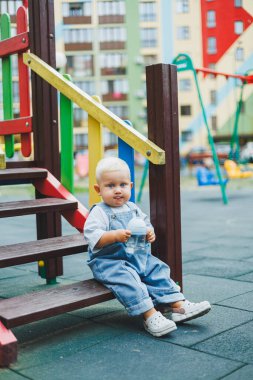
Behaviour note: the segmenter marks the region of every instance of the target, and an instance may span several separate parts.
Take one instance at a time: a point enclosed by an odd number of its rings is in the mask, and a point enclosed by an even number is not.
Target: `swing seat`
[[[228,178],[233,179],[250,178],[253,176],[253,172],[251,171],[242,171],[240,168],[234,161],[230,160],[226,160],[224,163],[224,169],[226,170]]]
[[[216,185],[220,185],[220,182],[212,171],[204,167],[200,167],[197,169],[196,176],[198,183],[199,186],[205,186]],[[222,184],[226,184],[228,181],[228,179],[224,179]]]

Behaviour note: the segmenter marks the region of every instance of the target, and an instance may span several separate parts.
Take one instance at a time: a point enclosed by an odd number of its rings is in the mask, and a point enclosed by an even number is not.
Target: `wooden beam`
[[[166,164],[158,167],[150,164],[149,174],[151,220],[155,228],[157,237],[156,242],[152,245],[155,256],[156,255],[170,266],[172,278],[182,285],[181,235],[180,200],[180,176],[179,143],[178,108],[177,87],[177,69],[175,65],[159,64],[146,67],[147,89],[148,131],[149,138],[164,149],[166,153]]]
[[[31,75],[32,85],[33,132],[34,146],[34,157],[38,166],[45,168],[58,179],[60,179],[60,161],[58,120],[57,91],[40,77],[33,73]],[[56,68],[55,43],[54,0],[34,0],[28,2],[29,27],[30,43],[30,51],[38,56],[52,67]],[[49,213],[36,216],[37,224],[37,238],[41,239],[59,236],[61,235],[61,223],[60,216],[56,213]],[[51,281],[55,281],[55,277],[63,274],[62,258],[57,259],[46,262],[46,278]],[[44,196],[36,192],[36,197],[40,198]]]
[[[13,37],[8,38],[4,40],[0,41],[0,58],[1,58],[27,50],[29,47],[29,36],[28,32],[24,32],[17,35]]]
[[[32,117],[22,117],[24,118],[20,118],[9,120],[0,121],[0,135],[8,135],[24,133],[28,133],[32,131]]]
[[[28,65],[32,70],[58,90],[87,112],[91,116],[110,130],[137,151],[145,156],[150,161],[155,164],[160,165],[165,164],[165,152],[155,144],[132,127],[130,126],[114,114],[101,104],[99,104],[90,96],[80,89],[74,84],[65,79],[65,78],[41,59],[32,53],[24,53],[24,63]]]

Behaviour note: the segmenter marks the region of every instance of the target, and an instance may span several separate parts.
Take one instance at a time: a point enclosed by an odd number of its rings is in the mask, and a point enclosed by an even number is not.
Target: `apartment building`
[[[195,67],[208,67],[222,72],[243,74],[253,68],[253,50],[252,46],[253,34],[253,0],[78,0],[55,0],[55,15],[57,58],[59,69],[71,75],[73,82],[90,95],[98,95],[104,105],[121,118],[130,120],[139,131],[146,133],[147,124],[146,115],[146,99],[145,66],[159,62],[170,63],[177,54],[186,53],[190,55]],[[240,93],[240,83],[232,79],[199,75],[200,86],[211,130],[217,141],[229,141],[233,129],[236,106]],[[181,149],[183,153],[188,151],[192,146],[207,145],[207,137],[197,93],[191,72],[181,72],[178,76],[179,100],[179,117],[181,136]],[[240,116],[239,132],[243,143],[253,139],[252,123],[253,111],[252,85],[247,85],[244,92],[242,112]],[[87,114],[76,106],[74,112],[75,134],[75,150],[84,150],[87,146]],[[7,11],[13,16],[23,1],[0,1],[0,13]],[[116,138],[105,129],[104,142],[107,147],[116,144]],[[14,97],[14,115],[19,113],[18,100],[18,85],[14,83],[13,91]],[[17,74],[17,62],[13,58],[14,78]],[[13,26],[11,33],[15,34],[15,18],[12,16]]]
[[[190,55],[195,67],[206,67],[221,72],[233,74],[243,74],[253,69],[253,49],[252,45],[253,33],[253,2],[249,0],[174,0],[173,4],[173,57],[182,52]],[[241,81],[226,78],[222,76],[204,76],[199,73],[198,78],[208,120],[209,126],[216,141],[229,143],[234,127],[236,109],[240,95]],[[181,152],[187,152],[193,146],[207,146],[207,134],[192,73],[186,71],[178,74],[179,92],[179,104],[181,139]],[[253,111],[253,85],[247,85],[244,90],[242,111],[240,115],[238,131],[242,144],[253,139],[253,129],[252,125]]]
[[[56,20],[56,39],[58,52],[63,52],[66,56],[66,72],[71,75],[73,82],[90,95],[98,95],[104,105],[122,119],[129,119],[137,130],[146,133],[146,101],[145,66],[161,60],[160,5],[160,0],[153,1],[147,0],[116,0],[112,1],[96,0],[75,1],[71,0],[55,0]],[[75,125],[75,141],[76,149],[84,149],[87,145],[87,114],[82,110],[76,107],[74,111]],[[116,137],[105,130],[104,139],[105,146],[110,146],[116,143]]]

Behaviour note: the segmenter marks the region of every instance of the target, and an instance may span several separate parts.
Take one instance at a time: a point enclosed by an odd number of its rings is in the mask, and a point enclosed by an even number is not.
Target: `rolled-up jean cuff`
[[[157,297],[157,298],[154,302],[154,306],[158,305],[159,304],[168,304],[173,303],[178,301],[182,301],[186,299],[182,293],[172,293],[174,294],[165,295],[161,297]]]
[[[132,305],[126,308],[127,311],[130,316],[136,316],[142,314],[147,311],[153,308],[154,306],[154,305],[151,298],[146,298],[142,300],[138,304]]]

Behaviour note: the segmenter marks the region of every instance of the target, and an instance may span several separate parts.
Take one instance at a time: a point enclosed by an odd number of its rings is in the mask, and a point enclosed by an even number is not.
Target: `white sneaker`
[[[157,337],[162,336],[171,332],[172,331],[177,329],[177,328],[174,322],[166,318],[158,311],[157,311],[146,320],[144,322],[144,328],[152,335]]]
[[[183,322],[188,321],[192,319],[197,318],[206,314],[211,310],[211,306],[209,302],[208,301],[204,301],[199,303],[191,303],[190,301],[186,300],[185,300],[180,308],[172,308],[172,312],[170,316],[170,319],[175,322]]]

